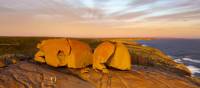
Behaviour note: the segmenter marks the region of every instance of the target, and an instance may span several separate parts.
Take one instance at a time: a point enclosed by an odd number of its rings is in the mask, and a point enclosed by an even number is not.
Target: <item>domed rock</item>
[[[116,45],[116,47],[114,55],[110,60],[108,64],[108,65],[117,69],[124,70],[130,70],[131,68],[131,57],[129,53],[128,48],[123,44],[119,42],[117,42]]]
[[[65,66],[67,64],[67,60],[66,59],[69,54],[70,50],[70,47],[67,40],[65,39],[51,39],[47,40],[42,41],[42,43],[40,44],[38,44],[38,48],[41,50],[35,55],[35,60],[40,62],[44,62],[43,58],[45,58],[46,63],[51,66],[56,67],[61,66]],[[58,56],[60,52],[64,52],[63,53],[65,57],[63,58],[58,58]]]
[[[87,66],[91,64],[92,64],[92,51],[89,45],[83,42],[77,40],[71,39],[48,39],[50,40],[45,40],[37,46],[40,50],[35,54],[35,56],[34,60],[39,62],[44,63],[46,62],[49,65],[54,67],[63,66],[68,66],[70,68],[82,68]]]
[[[109,42],[104,42],[99,45],[97,47],[94,51],[93,58],[93,67],[94,69],[98,69],[101,70],[106,69],[106,66],[105,65],[110,57],[114,54],[115,49],[115,45]]]
[[[83,42],[78,41],[78,40],[71,39],[67,40],[69,41],[69,44],[71,48],[71,51],[69,57],[67,59],[68,63],[68,67],[71,68],[82,68],[92,64],[92,50],[89,45]]]

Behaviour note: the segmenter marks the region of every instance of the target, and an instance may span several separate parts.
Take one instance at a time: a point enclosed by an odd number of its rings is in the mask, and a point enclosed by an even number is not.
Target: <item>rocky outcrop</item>
[[[47,66],[43,66],[34,64],[29,62],[23,61],[22,62],[18,62],[18,63],[13,65],[9,65],[8,67],[1,69],[0,70],[0,88],[94,88],[93,85],[89,84],[88,82],[84,81],[70,73],[66,72],[61,72],[57,71],[51,67]]]
[[[71,48],[70,56],[67,58],[68,60],[67,59],[68,63],[68,67],[71,68],[83,68],[87,66],[92,64],[92,50],[88,44],[77,40],[70,39],[68,40]]]
[[[191,71],[183,64],[177,63],[170,57],[161,51],[157,49],[147,46],[137,45],[127,45],[132,58],[132,63],[136,65],[141,65],[157,67],[174,72],[180,75],[184,75],[191,76]]]
[[[124,44],[119,42],[115,43],[113,43],[106,41],[108,42],[104,42],[98,45],[97,47],[94,51],[93,58],[93,68],[96,69],[102,70],[105,74],[106,73],[109,71],[105,71],[107,70],[106,66],[108,66],[116,69],[123,70],[130,70],[131,68],[131,59],[128,49]]]
[[[46,62],[49,65],[54,67],[63,66],[67,65],[66,57],[69,56],[70,51],[70,47],[68,41],[65,39],[47,39],[49,40],[45,40],[38,44],[37,47],[37,48],[41,49],[36,53],[35,58],[35,60],[42,63]],[[60,53],[64,53],[63,54],[64,57],[62,58],[61,56],[60,58],[58,57]]]
[[[102,74],[101,72],[97,72],[93,70],[89,71],[89,73],[82,74],[81,75],[79,71],[79,76],[90,83],[94,85],[95,85],[96,88],[197,88],[199,87],[197,84],[185,77],[176,75],[176,74],[163,70],[159,70],[151,67],[139,66],[133,66],[134,69],[130,71],[122,71],[111,69],[109,74]]]
[[[162,68],[183,75],[191,76],[191,72],[190,71],[185,65],[177,63],[171,58],[159,50],[151,47],[146,46],[142,46],[142,45],[135,42],[120,41],[106,41],[96,46],[95,50],[94,48],[94,53],[92,58],[92,50],[89,45],[89,44],[73,39],[50,39],[46,40],[43,40],[41,44],[38,44],[38,48],[41,49],[36,53],[35,58],[35,60],[44,63],[46,62],[48,65],[56,67],[61,66],[66,66],[70,68],[84,68],[88,66],[89,65],[93,65],[93,68],[101,70],[106,73],[109,71],[106,69],[106,65],[117,69],[124,70],[130,70],[131,68],[131,57],[132,59],[133,64],[150,66],[154,66]]]
[[[101,71],[106,72],[107,68],[106,69],[106,64],[108,61],[110,57],[111,59],[111,57],[114,53],[115,49],[115,45],[109,42],[104,42],[100,44],[99,44],[94,51],[93,58],[93,68],[96,69],[103,70]]]
[[[70,68],[82,68],[92,64],[92,51],[89,45],[83,42],[77,40],[71,39],[47,39],[49,40],[44,40],[40,43],[39,43],[37,48],[40,50],[35,54],[35,56],[34,60],[38,62],[45,63],[46,63],[51,66],[56,67],[62,66],[66,66]]]
[[[113,57],[111,57],[108,63],[108,66],[110,66],[117,69],[124,70],[131,70],[131,59],[128,49],[123,43],[117,42],[116,45],[115,53],[114,53]]]
[[[200,88],[200,82],[198,78],[190,77],[191,73],[184,64],[180,64],[173,61],[174,60],[159,50],[151,47],[141,45],[136,42],[132,43],[121,41],[109,41],[104,42],[99,45],[94,49],[93,60],[92,59],[92,50],[88,44],[77,40],[71,39],[55,39],[51,40],[45,41],[38,45],[39,50],[35,57],[35,61],[40,62],[36,64],[30,57],[26,57],[23,55],[8,54],[0,57],[0,88],[18,88],[16,87],[25,88],[81,88],[79,87],[86,88]],[[132,59],[132,63],[134,66],[130,67],[130,56]],[[83,70],[78,68],[85,68],[87,65],[87,71],[83,72]],[[120,71],[125,69],[120,67],[128,67],[128,71]],[[113,68],[109,68],[109,74],[106,68],[107,66],[112,66]],[[113,59],[114,66],[110,65]],[[93,68],[88,65],[93,64]],[[124,66],[124,62],[127,65],[129,66]],[[49,59],[52,61],[47,63]],[[120,69],[121,70],[112,69],[114,68]],[[71,68],[61,67],[66,66]],[[47,60],[46,57],[50,57]],[[104,70],[102,72],[98,70]],[[49,65],[43,64],[40,64],[45,63]],[[65,46],[67,43],[67,47]]]
[[[163,70],[156,69],[151,67],[137,66],[133,66],[134,69],[130,71],[122,71],[111,69],[109,74],[104,74],[101,72],[95,71],[92,69],[87,73],[83,73],[78,69],[55,68],[42,64],[34,63],[25,61],[21,61],[16,64],[9,65],[8,67],[0,69],[0,88],[199,88],[200,86],[197,85],[187,78],[182,76],[179,76],[173,73]]]

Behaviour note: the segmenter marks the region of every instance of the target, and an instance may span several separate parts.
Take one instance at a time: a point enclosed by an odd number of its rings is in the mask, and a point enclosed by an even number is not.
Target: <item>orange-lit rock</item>
[[[81,42],[77,40],[69,39],[68,42],[69,40],[69,44],[71,48],[71,51],[69,57],[67,59],[68,63],[68,67],[71,68],[82,68],[92,64],[92,51],[89,45],[83,42]]]
[[[116,44],[113,44],[109,42],[105,42],[99,45],[98,46],[95,50],[93,56],[93,68],[96,69],[102,70],[103,72],[107,72],[106,65],[110,66],[117,69],[124,70],[130,70],[131,68],[131,57],[129,53],[128,48],[126,48],[126,46],[121,43],[117,42]]]
[[[160,51],[153,48],[136,45],[124,44],[124,42],[112,42],[112,43],[107,41],[102,43],[99,45],[97,47],[94,51],[93,57],[92,55],[92,51],[89,45],[83,42],[77,40],[71,39],[48,39],[50,40],[45,40],[38,44],[39,51],[36,53],[35,57],[35,61],[42,62],[40,63],[45,63],[45,61],[48,65],[56,67],[61,66],[67,66],[70,68],[83,68],[89,65],[93,65],[93,68],[101,70],[106,73],[108,71],[106,67],[107,66],[122,70],[130,70],[131,68],[131,57],[129,53],[130,52],[133,57],[133,62],[138,63],[144,65],[144,64],[174,69],[176,69],[172,71],[174,71],[182,74],[183,73],[187,75],[191,75],[191,73],[187,68],[186,66],[179,64],[178,64],[164,54]],[[81,71],[84,72],[88,70],[86,70]]]
[[[36,54],[34,60],[39,62],[44,63],[46,62],[49,65],[54,67],[63,66],[68,66],[70,68],[82,68],[92,64],[92,51],[89,45],[83,42],[77,40],[69,39],[48,39],[50,40],[45,40],[40,43],[37,47],[40,49]]]
[[[114,55],[111,59],[108,65],[114,68],[116,68],[122,70],[130,70],[131,68],[131,56],[130,55],[127,47],[121,43],[117,42],[115,51]]]
[[[67,65],[67,56],[69,56],[70,51],[70,47],[68,41],[65,39],[51,39],[47,40],[42,41],[42,43],[37,46],[40,50],[36,55],[35,60],[41,62],[45,61],[44,60],[43,61],[41,57],[45,58],[46,63],[51,66],[57,67],[59,66],[63,66]],[[62,56],[60,57],[57,56],[61,54],[59,53],[62,53]]]
[[[179,74],[182,74],[191,76],[192,73],[191,72],[186,66],[186,65],[179,63],[177,63],[174,67],[175,70],[178,70],[175,72],[179,72]]]
[[[4,60],[0,59],[0,68],[3,67],[5,67],[6,66],[3,61]]]
[[[35,54],[35,56],[34,60],[42,63],[45,63],[45,57],[44,53],[45,52],[39,51]]]
[[[110,57],[113,55],[115,48],[114,44],[113,44],[109,42],[104,42],[99,45],[97,47],[94,52],[93,57],[93,67],[94,69],[98,69],[101,70],[106,69],[106,66],[105,65]]]
[[[177,75],[166,70],[163,70],[152,67],[148,67],[138,66],[134,65],[134,70],[130,71],[125,71],[113,70],[111,69],[109,74],[105,74],[91,69],[88,73],[81,74],[83,73],[79,70],[75,69],[53,69],[44,65],[39,64],[35,64],[25,61],[21,61],[16,64],[11,65],[5,68],[0,68],[0,88],[200,88],[200,80],[196,77],[188,77]]]
[[[200,83],[199,79],[193,79],[183,76],[177,75],[166,70],[163,70],[152,67],[149,67],[137,66],[136,65],[132,67],[135,69],[132,71],[123,71],[110,69],[109,72],[109,74],[106,74],[92,70],[91,69],[88,73],[82,74],[80,73],[82,72],[74,72],[76,70],[72,69],[73,70],[69,72],[73,72],[77,75],[81,78],[94,85],[95,85],[95,88],[198,88],[200,87],[199,83]]]

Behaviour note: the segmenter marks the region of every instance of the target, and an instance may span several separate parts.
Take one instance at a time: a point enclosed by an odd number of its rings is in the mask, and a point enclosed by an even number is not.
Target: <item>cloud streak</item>
[[[18,24],[17,20],[23,22],[25,25],[27,21],[36,25],[33,27],[40,28],[38,25],[43,25],[41,26],[45,28],[44,24],[48,24],[59,23],[63,24],[62,27],[71,28],[73,29],[72,24],[74,25],[89,26],[93,25],[96,27],[88,27],[93,30],[97,27],[104,29],[110,29],[110,31],[121,30],[122,28],[124,32],[132,30],[135,31],[139,30],[139,31],[143,32],[148,29],[154,29],[159,28],[159,30],[164,30],[172,26],[175,28],[183,28],[182,25],[189,25],[183,29],[192,30],[190,29],[200,30],[197,24],[200,22],[200,0],[142,0],[0,0],[0,23],[3,23],[0,25],[6,29],[11,30],[11,28],[6,26],[10,25],[14,25]],[[171,25],[161,27],[163,26],[156,27],[152,27],[148,25],[157,25],[160,23],[166,23]],[[76,29],[80,31],[83,29],[81,27]],[[175,23],[178,26],[174,27]],[[179,31],[181,30],[176,29]],[[12,19],[9,18],[12,17]],[[104,31],[106,30],[101,30]]]
[[[133,19],[144,18],[140,20],[142,20],[148,18],[155,17],[161,17],[167,15],[174,15],[182,13],[189,13],[193,11],[197,11],[196,12],[200,11],[199,4],[200,6],[200,1],[198,0],[193,1],[189,0],[137,0],[125,0],[127,1],[121,0],[83,0],[85,1],[79,0],[4,0],[0,1],[0,7],[1,11],[12,10],[12,12],[14,11],[18,11],[18,13],[27,13],[29,12],[35,14],[42,14],[46,13],[46,14],[54,16],[54,13],[64,15],[70,14],[74,16],[74,18],[81,18],[85,20],[98,19],[98,20],[105,19],[109,19],[107,20],[114,19],[118,19],[122,20]],[[193,13],[194,15],[200,13]],[[183,14],[181,15],[186,15],[187,17],[187,14]],[[13,12],[16,13],[17,15],[17,12]]]

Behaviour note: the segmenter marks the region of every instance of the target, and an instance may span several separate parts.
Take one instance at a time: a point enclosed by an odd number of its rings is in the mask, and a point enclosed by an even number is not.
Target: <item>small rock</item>
[[[1,58],[0,60],[0,68],[5,67],[6,66],[2,60]]]

